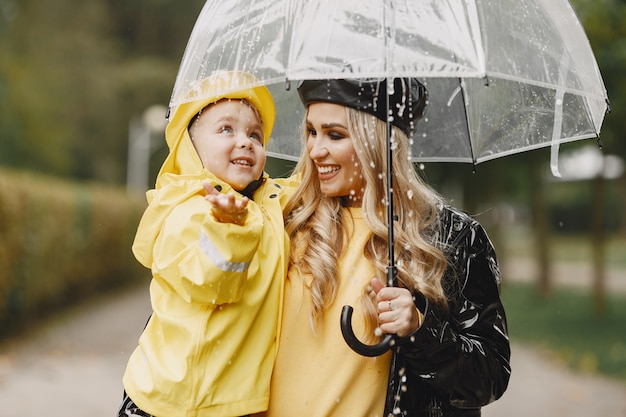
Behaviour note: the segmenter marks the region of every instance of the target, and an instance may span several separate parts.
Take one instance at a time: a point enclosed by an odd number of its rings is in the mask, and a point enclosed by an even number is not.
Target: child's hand
[[[245,197],[238,201],[233,194],[220,194],[212,185],[205,183],[203,185],[207,193],[205,198],[212,206],[212,214],[217,221],[223,223],[232,223],[238,225],[243,225],[248,211],[247,206],[249,199]]]

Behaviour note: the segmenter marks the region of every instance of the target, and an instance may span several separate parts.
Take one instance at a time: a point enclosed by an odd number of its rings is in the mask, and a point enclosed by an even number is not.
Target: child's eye
[[[257,141],[262,144],[263,144],[263,135],[258,132],[253,132],[250,134],[250,138]]]
[[[220,127],[219,132],[220,133],[225,133],[229,134],[234,132],[233,131],[232,127],[231,127],[227,125]]]

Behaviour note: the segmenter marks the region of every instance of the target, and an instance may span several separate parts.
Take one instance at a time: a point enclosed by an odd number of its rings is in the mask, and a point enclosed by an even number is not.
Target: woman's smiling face
[[[321,192],[328,197],[346,197],[346,204],[354,206],[360,206],[364,187],[364,182],[359,161],[355,151],[348,127],[345,107],[337,104],[321,102],[316,102],[308,106],[306,121],[306,145],[309,156],[317,168]]]

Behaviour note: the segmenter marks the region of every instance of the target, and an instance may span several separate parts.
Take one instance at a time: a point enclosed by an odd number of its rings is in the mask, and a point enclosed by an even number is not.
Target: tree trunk
[[[599,316],[604,314],[606,309],[605,269],[605,265],[604,261],[605,255],[605,234],[604,219],[605,181],[600,174],[590,182],[592,187],[591,230],[591,236],[593,275],[593,293],[594,313]]]
[[[620,199],[621,214],[620,223],[620,233],[622,237],[626,238],[626,192],[619,193]],[[626,190],[626,173],[623,173],[621,177],[618,181],[622,183],[621,190]]]
[[[535,157],[531,168],[531,174],[534,186],[531,189],[531,201],[535,239],[536,257],[538,265],[538,293],[542,298],[546,298],[550,296],[552,291],[552,286],[550,273],[549,238],[549,230],[546,204],[544,196],[544,181],[541,174],[541,165]]]

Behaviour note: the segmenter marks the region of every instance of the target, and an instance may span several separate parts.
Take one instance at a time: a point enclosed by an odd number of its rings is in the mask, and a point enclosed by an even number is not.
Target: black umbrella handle
[[[352,319],[353,309],[350,305],[345,305],[342,310],[341,317],[341,330],[344,339],[350,348],[360,355],[370,357],[380,356],[386,352],[396,343],[393,335],[387,334],[381,342],[375,345],[366,345],[359,340],[354,333],[351,321]]]

